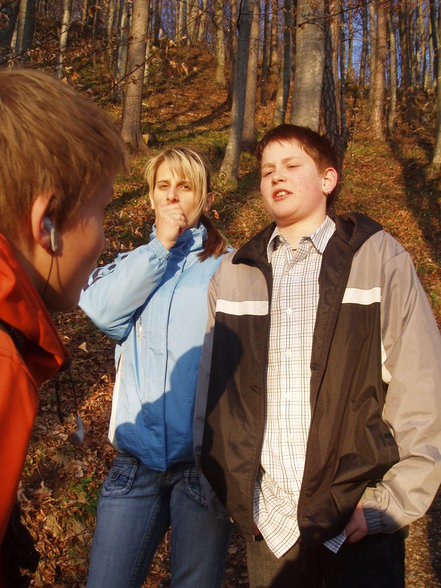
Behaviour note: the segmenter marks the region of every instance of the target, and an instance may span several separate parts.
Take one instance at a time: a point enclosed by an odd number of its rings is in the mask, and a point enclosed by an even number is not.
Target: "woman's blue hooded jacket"
[[[94,270],[81,296],[80,305],[100,330],[117,341],[116,352],[116,376],[109,432],[109,439],[117,450],[133,455],[148,467],[157,471],[165,471],[173,464],[194,460],[193,441],[193,420],[195,393],[202,346],[207,318],[207,291],[210,278],[222,259],[211,257],[201,263],[199,256],[208,232],[201,223],[198,228],[188,229],[180,236],[171,250],[167,250],[155,236],[155,229],[149,243],[131,252],[120,254],[113,263]]]

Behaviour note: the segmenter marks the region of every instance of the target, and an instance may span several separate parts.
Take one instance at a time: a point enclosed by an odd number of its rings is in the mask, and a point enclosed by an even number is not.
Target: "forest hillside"
[[[114,452],[106,440],[114,376],[113,344],[93,326],[79,309],[56,319],[62,336],[72,355],[72,375],[78,395],[78,406],[85,428],[84,445],[74,447],[67,437],[75,427],[72,388],[68,376],[59,376],[63,424],[59,423],[54,382],[42,389],[40,406],[19,495],[27,523],[36,539],[42,557],[32,586],[81,587],[87,579],[88,553],[94,528],[96,506],[101,484],[111,464]],[[112,259],[120,252],[131,249],[148,241],[153,220],[142,172],[147,157],[166,145],[184,144],[196,146],[208,155],[214,171],[215,202],[212,214],[233,247],[241,245],[268,222],[259,194],[258,176],[253,153],[241,153],[238,187],[231,190],[218,175],[228,137],[231,114],[226,103],[227,91],[213,86],[215,60],[204,50],[172,48],[151,61],[149,85],[143,96],[142,129],[148,148],[146,153],[132,156],[130,174],[117,179],[114,198],[106,218],[107,248],[102,257],[103,263]],[[364,95],[348,92],[348,145],[344,156],[342,188],[337,205],[337,212],[357,210],[371,215],[404,245],[411,254],[438,321],[441,326],[441,193],[439,184],[428,178],[427,169],[433,149],[435,107],[425,94],[415,95],[413,116],[401,117],[398,107],[396,131],[387,142],[374,143],[367,139],[368,114]],[[412,527],[407,544],[407,586],[441,586],[441,563],[440,506],[435,503],[429,514]],[[104,65],[87,68],[68,80],[110,112],[116,124],[120,125],[121,107],[110,102],[106,83],[109,73]],[[244,546],[240,538],[235,536],[229,551],[225,582],[226,587],[247,586]],[[168,537],[158,551],[146,587],[169,586]],[[274,104],[272,100],[256,109],[256,128],[260,137],[271,125]]]

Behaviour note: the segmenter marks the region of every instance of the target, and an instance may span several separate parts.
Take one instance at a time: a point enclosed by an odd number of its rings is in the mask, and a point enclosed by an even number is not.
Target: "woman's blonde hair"
[[[124,143],[109,116],[92,101],[50,75],[36,70],[4,69],[0,72],[0,229],[10,240],[21,235],[28,239],[27,223],[34,198],[41,193],[53,192],[49,213],[57,228],[61,229],[75,220],[79,207],[92,196],[99,184],[106,178],[127,168],[128,156]]]
[[[163,163],[167,165],[174,176],[187,180],[197,198],[196,217],[200,219],[207,230],[208,235],[204,245],[204,249],[200,256],[201,262],[213,255],[217,257],[226,250],[227,242],[225,238],[215,226],[207,214],[203,212],[206,206],[208,196],[211,192],[211,174],[209,165],[204,155],[192,148],[184,147],[174,147],[166,149],[148,161],[145,170],[145,179],[148,185],[149,192],[152,197],[155,186],[156,177],[159,166]]]

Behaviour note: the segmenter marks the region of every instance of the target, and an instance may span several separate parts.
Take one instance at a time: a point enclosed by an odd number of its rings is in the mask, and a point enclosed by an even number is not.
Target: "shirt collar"
[[[335,222],[328,216],[326,216],[324,221],[312,234],[302,237],[300,241],[299,246],[305,241],[309,240],[320,254],[323,254],[328,242],[335,230]],[[281,244],[285,246],[291,247],[289,243],[277,226],[276,226],[269,240],[267,248],[267,254],[269,263],[271,263],[272,256],[276,248]]]

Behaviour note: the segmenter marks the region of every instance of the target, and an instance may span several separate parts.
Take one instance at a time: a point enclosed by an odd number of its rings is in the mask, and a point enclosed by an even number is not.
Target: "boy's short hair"
[[[209,165],[204,155],[192,148],[186,147],[174,147],[165,149],[147,163],[145,170],[145,176],[148,186],[150,195],[153,195],[156,179],[157,170],[162,163],[166,163],[175,176],[188,180],[195,194],[199,198],[198,202],[197,213],[200,214],[204,208],[207,200],[207,197],[211,190],[211,175]]]
[[[319,172],[324,172],[326,168],[331,167],[335,169],[340,177],[340,165],[338,157],[335,150],[327,137],[316,132],[307,127],[300,126],[292,124],[284,123],[267,132],[258,144],[256,151],[257,161],[260,169],[264,149],[269,145],[275,142],[285,142],[296,141],[299,145],[314,161]],[[337,193],[337,186],[327,198],[327,209],[333,204]]]
[[[0,71],[0,229],[10,240],[22,236],[29,239],[26,229],[33,201],[38,194],[53,190],[54,194],[48,211],[57,228],[61,229],[74,221],[79,208],[92,194],[105,177],[127,169],[128,157],[126,148],[109,116],[92,101],[50,75],[36,70],[4,70]]]

